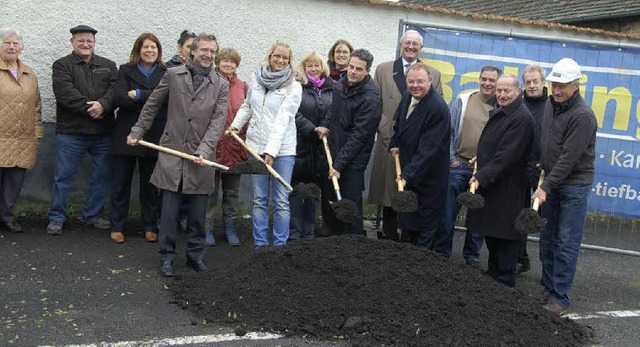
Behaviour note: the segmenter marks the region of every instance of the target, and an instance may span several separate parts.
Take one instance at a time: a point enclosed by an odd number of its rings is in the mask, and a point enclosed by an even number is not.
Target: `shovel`
[[[169,154],[193,161],[198,157],[188,154],[172,149],[149,142],[143,140],[139,140],[138,144]],[[209,160],[203,159],[203,164],[207,166],[214,167],[223,171],[229,170],[229,167]]]
[[[400,179],[401,173],[401,168],[400,163],[399,154],[394,155],[397,178],[398,193],[395,194],[392,199],[392,207],[395,211],[399,212],[408,213],[417,211],[418,207],[418,198],[416,193],[412,191],[405,191]]]
[[[539,208],[539,199],[537,196],[534,200],[531,208],[527,208],[522,210],[517,217],[515,222],[515,226],[516,230],[524,234],[534,233],[542,231],[545,228],[546,220],[540,216],[538,212]],[[544,180],[544,171],[542,171],[538,183],[537,188],[539,188]]]
[[[228,131],[234,139],[244,146],[247,151],[257,160],[263,163],[266,167],[271,175],[279,181],[285,188],[289,194],[293,189],[273,168],[265,163],[263,159],[252,149],[248,146],[246,144],[234,131]]]
[[[337,177],[333,176],[331,177],[336,196],[338,201],[331,203],[331,204],[337,219],[348,224],[354,224],[360,220],[360,212],[355,202],[346,199],[342,199],[339,185]],[[326,154],[328,164],[330,171],[333,170],[332,162],[333,162],[331,154],[328,145],[326,137],[322,137],[324,147]]]
[[[470,191],[461,193],[457,198],[457,202],[471,209],[478,209],[484,207],[485,203],[484,198],[480,195],[476,193],[478,184],[479,183],[475,182],[470,185]],[[477,173],[477,160],[474,164],[473,176]]]

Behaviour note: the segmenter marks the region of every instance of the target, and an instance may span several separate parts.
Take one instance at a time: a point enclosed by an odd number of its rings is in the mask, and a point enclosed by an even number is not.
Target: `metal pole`
[[[638,44],[625,43],[620,40],[612,41],[603,41],[582,39],[554,36],[547,36],[524,33],[520,33],[516,31],[513,28],[508,31],[502,30],[488,29],[473,27],[468,27],[455,25],[434,23],[428,23],[415,21],[401,20],[404,26],[413,26],[424,27],[454,31],[461,31],[494,35],[518,38],[551,41],[557,41],[567,43],[573,43],[594,46],[606,46],[629,49],[640,49],[640,45]]]
[[[640,252],[607,247],[593,245],[585,244],[581,243],[580,249],[584,249],[602,251],[610,253],[640,257]],[[537,237],[528,236],[527,239],[528,241],[537,242],[539,243],[539,238]],[[464,227],[456,226],[454,230],[459,231],[465,232],[468,230]]]

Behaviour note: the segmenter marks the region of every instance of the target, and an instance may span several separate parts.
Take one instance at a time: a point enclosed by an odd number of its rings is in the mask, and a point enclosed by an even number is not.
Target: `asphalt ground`
[[[141,234],[127,233],[127,243],[117,245],[109,240],[108,232],[81,225],[75,220],[65,224],[65,233],[59,237],[46,235],[47,220],[41,219],[21,219],[26,232],[14,235],[0,229],[0,346],[91,346],[167,346],[172,345],[195,346],[324,346],[349,345],[344,341],[319,341],[297,337],[279,337],[266,334],[237,337],[232,327],[198,320],[174,304],[166,285],[173,279],[166,279],[157,274],[158,258],[156,244],[147,243]],[[593,327],[599,346],[638,346],[640,339],[640,258],[584,249],[581,254],[572,297],[574,301],[570,313],[579,323]],[[205,259],[209,266],[225,266],[252,250],[248,220],[243,220],[241,236],[242,246],[238,248],[229,247],[219,236],[217,246],[209,248]],[[539,292],[540,267],[537,243],[528,243],[533,268],[518,278],[517,289],[533,296]],[[191,270],[184,265],[184,234],[179,241],[179,255],[176,276]],[[457,232],[455,239],[453,262],[462,262],[461,251],[464,233]],[[483,267],[486,262],[486,249],[483,249]]]

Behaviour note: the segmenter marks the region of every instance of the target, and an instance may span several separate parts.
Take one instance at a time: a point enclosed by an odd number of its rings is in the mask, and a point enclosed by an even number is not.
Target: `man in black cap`
[[[78,171],[85,153],[91,153],[93,166],[85,204],[80,217],[82,222],[100,229],[109,229],[109,222],[100,216],[109,192],[111,169],[110,157],[111,147],[111,132],[115,120],[112,100],[117,73],[117,68],[114,62],[94,54],[95,38],[96,30],[86,25],[80,25],[70,29],[72,36],[70,42],[73,48],[72,53],[55,61],[52,67],[53,90],[56,98],[56,165],[49,220],[47,231],[50,235],[58,235],[62,233],[62,227],[67,215],[67,207],[74,178]]]

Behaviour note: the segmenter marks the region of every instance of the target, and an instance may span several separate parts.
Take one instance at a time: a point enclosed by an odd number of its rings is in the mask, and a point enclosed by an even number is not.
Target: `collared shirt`
[[[410,66],[417,63],[417,60],[411,63],[410,63],[403,58],[400,59],[402,59],[403,69],[405,76],[406,76],[407,71]]]
[[[410,118],[409,117],[412,113],[417,105],[420,101],[422,99],[418,99],[414,97],[410,98],[412,99],[406,116],[406,119]]]

